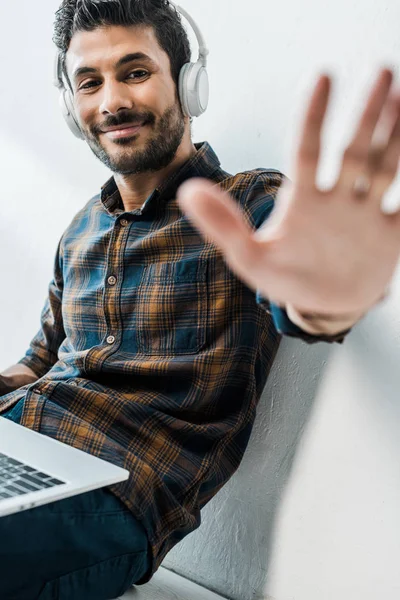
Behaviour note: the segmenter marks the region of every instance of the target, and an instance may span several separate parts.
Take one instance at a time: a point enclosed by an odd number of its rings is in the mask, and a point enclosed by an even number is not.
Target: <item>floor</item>
[[[200,586],[195,584],[184,578],[162,567],[160,567],[153,577],[150,582],[142,586],[133,587],[132,589],[117,600],[226,600],[226,599]]]

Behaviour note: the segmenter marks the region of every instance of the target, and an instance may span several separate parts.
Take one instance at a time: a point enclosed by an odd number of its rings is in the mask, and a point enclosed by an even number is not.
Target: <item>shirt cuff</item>
[[[256,295],[256,300],[257,304],[266,309],[272,316],[275,327],[280,334],[285,336],[297,338],[311,344],[324,341],[330,343],[336,342],[342,344],[346,336],[351,330],[351,328],[333,335],[320,334],[316,335],[311,334],[303,330],[293,323],[290,320],[285,309],[269,301],[263,297],[261,293],[257,290]]]

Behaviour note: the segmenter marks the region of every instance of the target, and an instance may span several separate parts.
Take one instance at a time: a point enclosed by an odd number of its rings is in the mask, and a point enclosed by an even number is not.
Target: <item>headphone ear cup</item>
[[[182,107],[184,114],[188,117],[192,117],[189,110],[188,99],[188,94],[187,79],[188,73],[193,63],[186,63],[182,68],[180,72],[179,81],[179,94]]]
[[[85,140],[85,138],[80,128],[77,118],[75,114],[73,103],[69,90],[64,89],[60,95],[59,102],[62,112],[64,118],[68,126],[71,131],[78,139]]]
[[[189,117],[197,117],[204,113],[208,106],[209,94],[209,87],[208,74],[206,69],[200,61],[196,63],[188,63],[183,66],[180,73],[179,82],[179,90],[181,103],[184,114]]]

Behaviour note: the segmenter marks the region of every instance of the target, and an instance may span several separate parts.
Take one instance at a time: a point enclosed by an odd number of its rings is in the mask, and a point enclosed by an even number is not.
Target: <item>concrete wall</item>
[[[203,511],[203,524],[167,556],[163,565],[231,599],[321,600],[395,598],[400,597],[399,554],[400,447],[399,368],[400,351],[399,276],[395,277],[391,297],[359,323],[343,346],[308,345],[296,340],[283,340],[260,404],[249,448],[237,473]],[[366,94],[382,64],[394,66],[398,75],[400,4],[395,0],[339,0],[333,4],[314,0],[270,2],[229,0],[181,0],[198,21],[210,46],[211,103],[209,111],[194,124],[194,141],[208,140],[218,153],[224,167],[231,172],[258,167],[278,168],[289,175],[293,144],[300,117],[317,74],[327,69],[335,78],[326,132],[324,161],[319,175],[321,186],[333,183],[344,144],[348,142]],[[110,175],[86,145],[70,136],[58,111],[57,92],[52,86],[53,66],[52,22],[59,0],[26,1],[0,4],[0,17],[3,27],[0,48],[2,75],[0,82],[0,150],[2,177],[0,212],[0,270],[2,276],[0,370],[21,358],[39,325],[39,316],[47,291],[57,241],[74,214],[100,187]],[[400,195],[399,181],[385,200],[388,207],[395,205]]]

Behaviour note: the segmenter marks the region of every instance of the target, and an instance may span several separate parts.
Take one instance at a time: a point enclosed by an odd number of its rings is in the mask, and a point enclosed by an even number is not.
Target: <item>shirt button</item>
[[[107,339],[107,343],[111,345],[112,344],[115,342],[115,337],[113,336],[109,336]]]
[[[110,276],[108,279],[108,283],[113,286],[117,283],[117,279],[113,276]]]
[[[124,219],[123,218],[120,222],[123,227],[125,227],[129,224],[128,220]]]
[[[76,386],[79,384],[77,382],[73,381],[69,383],[71,384],[69,385]]]

